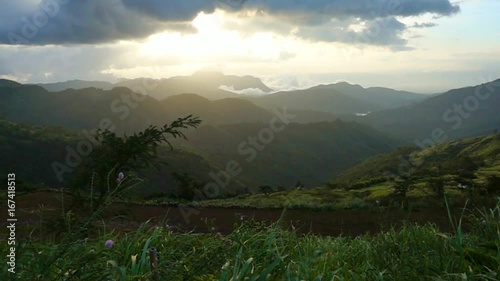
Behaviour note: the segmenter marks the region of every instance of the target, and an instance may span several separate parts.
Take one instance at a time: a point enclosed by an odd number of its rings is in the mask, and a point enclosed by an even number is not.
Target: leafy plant
[[[178,119],[170,124],[167,124],[160,128],[154,126],[150,126],[143,131],[129,136],[120,137],[110,130],[98,130],[97,134],[95,138],[100,144],[88,157],[84,167],[87,172],[82,174],[82,177],[89,178],[89,173],[93,179],[93,188],[95,188],[99,195],[96,206],[100,205],[109,191],[119,187],[124,178],[120,179],[120,173],[128,174],[133,173],[139,174],[148,167],[153,166],[159,169],[161,164],[166,164],[158,161],[157,148],[162,144],[167,144],[172,150],[173,148],[167,136],[175,138],[187,138],[181,129],[196,128],[201,124],[201,120],[197,117],[189,116]]]

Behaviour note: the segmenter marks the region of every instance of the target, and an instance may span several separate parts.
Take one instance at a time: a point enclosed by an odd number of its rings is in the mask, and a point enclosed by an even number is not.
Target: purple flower
[[[107,240],[104,245],[105,245],[106,248],[111,248],[112,247],[114,242],[111,240]]]
[[[119,181],[123,180],[125,176],[124,176],[123,172],[120,172],[117,177],[117,181]]]

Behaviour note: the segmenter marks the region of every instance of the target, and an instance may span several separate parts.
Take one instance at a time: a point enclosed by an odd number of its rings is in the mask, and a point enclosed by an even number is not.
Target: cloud
[[[40,2],[32,0],[10,1],[7,5],[7,10],[12,9],[16,13],[10,14],[4,11],[0,20],[0,44],[46,45],[53,44],[90,44],[110,42],[144,37],[157,32],[171,29],[186,32],[193,30],[191,25],[187,22],[178,21],[173,15],[171,20],[155,18],[155,14],[142,12],[131,6],[127,6],[122,0],[88,0],[84,1],[68,0],[45,0]],[[144,1],[140,3],[147,3],[152,1]]]
[[[0,75],[15,77],[15,81],[46,82],[51,82],[71,80],[76,78],[84,80],[101,80],[114,81],[117,77],[112,70],[118,69],[123,70],[141,67],[141,71],[142,75],[152,75],[156,73],[158,66],[165,66],[181,64],[181,60],[173,57],[161,58],[150,58],[146,56],[141,56],[134,52],[135,45],[107,44],[96,46],[89,45],[79,46],[0,46]],[[156,79],[158,75],[154,75]]]
[[[368,21],[364,21],[360,26],[358,21],[346,22],[340,22],[338,21],[330,25],[323,25],[320,27],[301,27],[297,29],[296,35],[302,38],[314,41],[333,42],[339,42],[355,44],[378,45],[406,45],[407,41],[401,38],[402,32],[406,29],[406,25],[402,23],[393,17],[389,17]],[[355,23],[359,25],[356,29],[351,28]]]
[[[194,31],[191,22],[200,12],[211,13],[220,8],[231,14],[253,16],[257,19],[268,18],[280,27],[281,31],[289,32],[298,26],[304,29],[301,33],[305,38],[332,41],[350,36],[350,32],[344,33],[336,29],[335,23],[355,20],[368,22],[368,26],[372,26],[380,19],[423,15],[428,13],[440,16],[449,16],[458,12],[460,8],[448,0],[274,0],[155,0],[88,0],[84,1],[72,0],[19,0],[15,1],[4,1],[0,15],[0,44],[18,45],[79,44],[95,44],[132,39],[141,39],[161,31],[173,30],[185,33]],[[372,43],[404,44],[404,41],[396,38],[402,29],[394,19],[377,41],[372,39]],[[311,30],[316,26],[320,30]],[[249,28],[244,25],[242,29]]]
[[[234,86],[221,85],[219,88],[219,89],[230,92],[243,95],[265,95],[269,93],[267,93],[258,88],[248,88],[240,90],[236,90],[235,91]]]
[[[289,52],[285,50],[281,50],[279,54],[279,60],[286,60],[294,58],[298,55],[297,54],[290,52]]]
[[[250,1],[246,2],[246,7],[258,8],[271,14],[284,14],[289,15],[291,19],[298,14],[308,14],[312,16],[325,15],[338,18],[351,17],[359,17],[365,19],[390,16],[417,16],[428,13],[448,16],[457,13],[460,9],[458,5],[454,5],[448,0],[358,0],[356,1],[346,0],[260,0],[258,1]]]
[[[148,0],[144,1],[130,0],[121,0],[125,8],[138,11],[147,17],[151,17],[163,21],[190,21],[194,19],[199,12],[210,13],[214,12],[215,8],[213,1],[201,0],[171,0],[167,1],[163,0]]]

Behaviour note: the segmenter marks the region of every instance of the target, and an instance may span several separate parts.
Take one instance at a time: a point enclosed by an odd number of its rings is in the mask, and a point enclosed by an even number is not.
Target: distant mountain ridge
[[[258,106],[246,99],[230,98],[215,100],[210,100],[196,94],[183,94],[172,96],[160,101],[152,97],[138,94],[126,87],[115,87],[109,91],[95,88],[69,89],[58,92],[50,92],[39,86],[33,85],[24,85],[6,80],[0,82],[0,97],[3,101],[0,105],[0,118],[18,123],[42,126],[62,126],[66,128],[78,130],[92,130],[100,127],[103,122],[120,132],[133,132],[142,130],[149,125],[161,125],[191,114],[202,118],[204,124],[216,125],[251,122],[268,122],[271,118],[271,112]],[[298,114],[297,122],[306,123],[324,121],[332,121],[336,119],[335,115],[319,112],[304,110],[300,111],[292,111]]]
[[[378,106],[383,109],[395,108],[410,105],[424,100],[430,96],[427,95],[419,94],[406,91],[401,91],[383,87],[375,87],[363,88],[362,86],[355,84],[350,84],[346,82],[341,82],[334,84],[324,85],[324,87],[336,90],[342,93],[365,102],[367,102]]]
[[[429,139],[442,137],[443,141],[488,134],[500,127],[500,107],[499,80],[471,87],[456,89],[437,95],[427,96],[381,88],[365,88],[343,82],[336,84],[316,86],[309,89],[273,93],[268,95],[252,96],[240,95],[219,89],[208,91],[200,90],[200,83],[189,86],[196,92],[175,95],[162,99],[155,98],[151,95],[146,96],[137,108],[134,101],[129,106],[124,98],[133,95],[139,97],[143,96],[127,87],[116,87],[110,90],[91,88],[50,92],[38,86],[21,84],[6,80],[0,80],[0,92],[3,102],[0,106],[0,117],[11,121],[39,125],[59,125],[71,128],[95,128],[101,119],[110,117],[119,128],[133,132],[149,124],[160,124],[188,114],[198,114],[209,124],[214,125],[269,121],[273,109],[281,109],[285,107],[298,117],[292,122],[305,123],[327,121],[339,119],[359,122],[411,143],[429,143]],[[206,73],[196,74],[205,77],[214,88],[220,82],[212,82],[206,77],[228,77],[220,74]],[[192,76],[164,80],[187,85]],[[405,106],[386,109],[380,104],[385,103],[385,107],[396,106],[402,102]],[[121,120],[120,116],[134,116],[128,121]],[[212,99],[199,94],[201,92],[212,94]]]
[[[5,79],[0,79],[0,87],[22,87],[23,85],[17,82]]]
[[[500,78],[494,81],[475,86],[455,89],[433,96],[412,106],[376,112],[365,117],[355,118],[353,120],[369,125],[379,130],[392,134],[397,137],[404,138],[413,142],[431,138],[435,135],[445,135],[448,140],[489,134],[500,127]]]
[[[35,84],[42,87],[48,91],[52,92],[56,92],[63,91],[69,89],[73,89],[77,90],[87,88],[97,88],[105,90],[110,90],[116,86],[112,83],[103,81],[95,81],[75,80],[70,80],[65,82],[49,83],[44,83],[46,84],[41,83]]]
[[[375,109],[373,105],[355,99],[335,90],[319,87],[315,87],[303,90],[287,91],[279,92],[264,96],[249,98],[251,101],[260,106],[267,109],[278,108],[285,106],[288,108],[298,110],[313,110],[320,111],[332,114],[352,114],[356,112],[364,112]]]
[[[221,86],[231,87],[235,90],[256,89],[266,93],[273,91],[268,87],[258,78],[251,76],[244,76],[226,75],[216,72],[201,71],[197,72],[190,76],[179,76],[163,79],[142,78],[130,79],[124,79],[117,83],[112,83],[101,81],[93,81],[73,80],[64,82],[43,84],[36,84],[49,91],[54,92],[70,89],[98,88],[105,90],[110,90],[114,87],[126,87],[132,90],[144,93],[145,90],[150,96],[160,100],[175,95],[187,93],[195,93],[211,100],[233,97],[239,97],[234,93],[220,89]]]
[[[62,91],[66,89],[82,89],[91,87],[109,90],[115,87],[126,87],[134,91],[140,92],[160,100],[180,94],[193,93],[211,100],[230,98],[243,98],[251,100],[258,105],[267,109],[286,104],[292,109],[318,111],[333,114],[349,114],[370,112],[405,106],[424,100],[429,96],[380,87],[364,88],[360,85],[341,82],[334,84],[315,86],[307,89],[275,92],[262,82],[259,78],[248,75],[244,76],[226,75],[218,72],[200,71],[188,76],[178,76],[162,79],[142,78],[126,79],[114,84],[108,82],[75,80],[64,82],[38,85],[49,91]],[[248,94],[240,94],[241,91],[250,89],[256,90],[270,95],[257,96]]]
[[[13,122],[41,126],[61,126],[69,129],[80,130],[84,129],[91,130],[101,127],[115,128],[117,132],[132,132],[144,129],[148,125],[160,125],[173,119],[158,102],[154,99],[146,96],[140,102],[127,100],[130,104],[122,98],[126,96],[131,97],[133,92],[127,88],[114,88],[108,91],[95,88],[87,88],[79,90],[70,89],[59,92],[49,92],[41,87],[33,85],[27,85],[19,87],[0,87],[0,97],[2,101],[0,105],[0,118]]]

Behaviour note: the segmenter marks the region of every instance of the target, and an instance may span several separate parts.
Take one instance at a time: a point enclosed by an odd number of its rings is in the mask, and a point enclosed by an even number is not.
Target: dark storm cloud
[[[258,10],[263,14],[278,21],[309,27],[319,26],[322,31],[329,32],[323,26],[328,25],[332,20],[361,19],[373,22],[380,18],[391,18],[395,16],[415,16],[430,13],[440,16],[453,15],[459,11],[459,7],[448,0],[272,0],[124,0],[37,0],[18,0],[16,1],[3,1],[0,13],[0,44],[44,45],[49,44],[90,44],[111,42],[118,40],[143,38],[160,31],[173,30],[184,32],[193,32],[191,22],[199,12],[211,13],[217,8],[223,9],[229,12],[243,12],[247,10]],[[401,28],[393,24],[376,40],[371,41],[376,43],[385,38],[391,43],[398,41],[393,39],[393,34],[399,34]],[[326,37],[335,38],[347,34],[319,34],[317,30],[311,30],[309,35],[316,34],[318,38]]]
[[[138,11],[144,14],[144,15],[153,17],[156,19],[164,21],[189,21],[195,18],[199,12],[212,13],[215,9],[213,1],[201,0],[149,0],[145,1],[129,0],[122,0],[123,5],[127,8]]]
[[[27,0],[11,1],[0,15],[0,43],[7,44],[39,45],[56,44],[89,44],[109,42],[126,39],[142,38],[159,31],[171,29],[191,32],[192,28],[189,23],[184,21],[190,18],[174,16],[170,19],[157,19],[153,13],[148,13],[147,10],[140,11],[131,6],[127,6],[122,0],[88,0],[84,1],[74,0],[47,0],[41,1]],[[140,1],[141,4],[150,3],[155,1]],[[11,14],[6,11],[10,10],[17,11]],[[154,7],[153,11],[162,12]]]
[[[314,41],[333,42],[340,42],[353,44],[376,45],[404,45],[408,42],[400,37],[401,33],[406,29],[406,25],[397,20],[395,17],[389,17],[369,21],[365,21],[363,27],[359,27],[361,30],[355,30],[349,29],[350,24],[360,23],[357,21],[336,21],[329,25],[324,25],[320,27],[300,27],[296,35],[302,38]]]
[[[294,13],[325,14],[336,17],[360,17],[366,19],[383,16],[416,16],[428,13],[443,15],[451,15],[459,12],[459,6],[453,4],[448,0],[347,0],[261,0],[259,1],[248,1],[246,6],[251,6],[258,7],[272,13]]]

